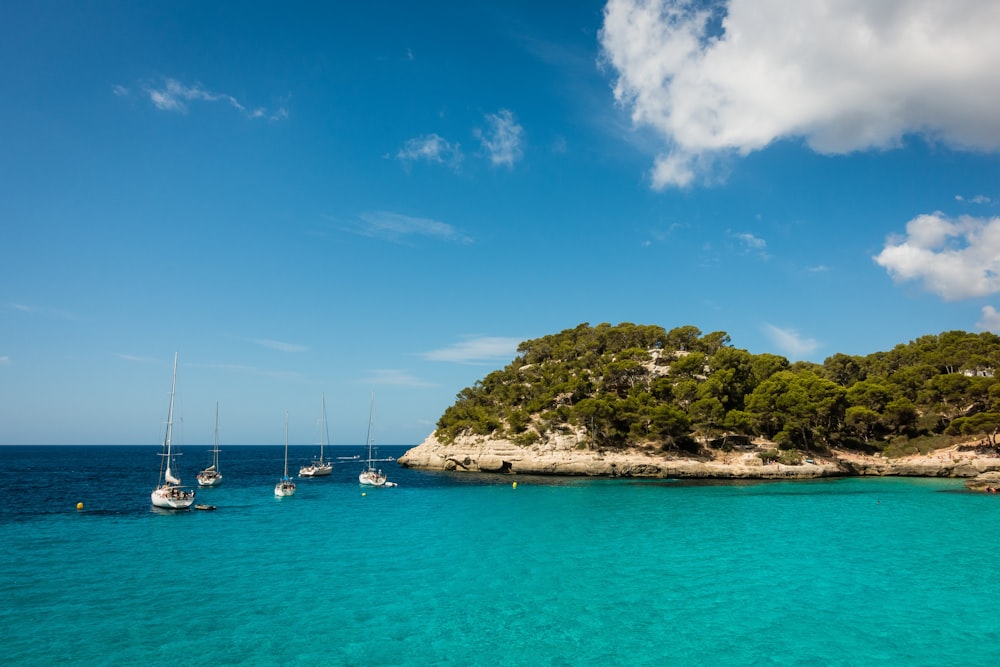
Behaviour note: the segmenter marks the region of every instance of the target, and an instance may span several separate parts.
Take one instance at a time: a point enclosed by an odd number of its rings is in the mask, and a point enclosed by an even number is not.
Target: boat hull
[[[274,493],[276,497],[286,497],[294,495],[296,488],[295,484],[290,482],[280,482],[275,486]]]
[[[195,494],[193,491],[174,486],[163,486],[153,491],[151,495],[151,501],[154,506],[165,509],[189,509],[194,502]]]
[[[359,484],[367,486],[382,486],[386,485],[386,475],[383,473],[371,470],[366,470],[359,474]]]
[[[328,464],[314,464],[300,468],[299,475],[301,477],[318,477],[331,475],[332,471],[332,466]]]
[[[218,486],[222,481],[222,475],[218,473],[208,473],[204,472],[197,475],[197,482],[200,487],[209,487]]]

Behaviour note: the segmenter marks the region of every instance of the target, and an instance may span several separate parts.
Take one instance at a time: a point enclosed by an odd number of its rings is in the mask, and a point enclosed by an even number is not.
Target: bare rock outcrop
[[[987,472],[1000,472],[1000,458],[981,457],[953,448],[948,453],[892,459],[839,452],[825,457],[810,459],[799,465],[765,464],[754,451],[720,454],[715,457],[687,457],[639,448],[612,451],[588,448],[573,435],[555,435],[544,441],[524,447],[509,440],[472,436],[462,436],[446,443],[431,434],[424,442],[406,452],[398,461],[401,466],[418,469],[488,473],[659,478],[750,479],[806,479],[849,476],[899,476],[973,478]]]

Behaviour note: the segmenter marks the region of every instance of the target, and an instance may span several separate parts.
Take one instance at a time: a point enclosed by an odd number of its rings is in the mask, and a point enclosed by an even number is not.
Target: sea
[[[10,665],[732,665],[994,665],[1000,648],[1000,496],[966,492],[960,480],[892,478],[765,482],[599,479],[425,472],[381,462],[395,488],[362,488],[357,482],[361,461],[336,458],[331,477],[297,480],[297,494],[279,499],[272,494],[283,468],[283,447],[221,446],[222,486],[197,490],[197,502],[217,507],[214,511],[161,511],[149,503],[160,470],[157,446],[1,446],[0,451],[0,664]],[[176,468],[185,483],[209,462],[209,447],[186,446]],[[295,471],[318,453],[316,446],[292,446],[289,466]],[[332,458],[362,455],[361,446],[328,448]],[[408,448],[382,446],[380,456],[397,458]]]

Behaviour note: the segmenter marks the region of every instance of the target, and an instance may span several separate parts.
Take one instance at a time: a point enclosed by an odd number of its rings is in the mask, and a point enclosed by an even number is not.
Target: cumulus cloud
[[[813,339],[802,337],[797,331],[768,324],[764,328],[764,333],[784,355],[796,359],[800,359],[816,350],[819,346],[819,342]]]
[[[397,242],[407,237],[418,236],[434,238],[439,240],[455,242],[466,244],[471,243],[472,239],[456,228],[446,223],[431,219],[410,216],[384,211],[363,212],[359,217],[360,223],[350,230],[361,235],[375,237]]]
[[[488,127],[486,129],[476,128],[473,133],[480,141],[482,146],[486,151],[493,165],[512,167],[514,163],[522,157],[523,152],[522,143],[523,127],[517,123],[511,111],[502,109],[495,114],[486,114],[485,119]]]
[[[652,128],[664,142],[651,173],[653,187],[685,186],[708,174],[719,158],[750,153],[786,137],[800,138],[816,152],[838,154],[873,148],[892,148],[912,133],[962,149],[994,150],[1000,147],[1000,75],[999,4],[993,0],[882,0],[878,2],[806,0],[608,0],[600,36],[603,61],[614,71],[614,98],[629,111],[635,125]]]
[[[173,78],[168,78],[159,86],[144,84],[141,89],[157,109],[166,111],[187,112],[191,102],[220,102],[229,105],[249,118],[256,119],[281,120],[288,117],[287,108],[282,105],[272,109],[260,106],[249,108],[232,95],[205,89],[199,84],[187,85]],[[126,96],[129,90],[117,84],[113,92],[118,96]]]
[[[471,337],[449,346],[424,353],[423,357],[428,360],[472,364],[488,363],[503,360],[509,360],[514,357],[521,339],[505,337]]]
[[[434,163],[444,163],[456,166],[463,160],[460,144],[456,143],[452,144],[440,136],[434,133],[409,139],[396,154],[397,159],[405,161],[414,161],[421,160]]]
[[[983,317],[976,325],[980,330],[989,331],[996,333],[1000,333],[1000,313],[993,306],[985,306],[982,310]]]
[[[1000,291],[1000,218],[994,217],[989,219],[964,216],[951,219],[938,212],[918,216],[907,223],[905,236],[890,237],[882,251],[873,258],[876,263],[885,268],[896,282],[919,281],[925,290],[950,301],[990,295]]]

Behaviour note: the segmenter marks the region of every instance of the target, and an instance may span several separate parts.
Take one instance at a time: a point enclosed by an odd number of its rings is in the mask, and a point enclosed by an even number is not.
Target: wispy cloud
[[[992,202],[991,198],[985,195],[979,194],[968,198],[961,195],[956,195],[955,197],[956,201],[967,203],[978,204],[989,204]]]
[[[614,99],[630,113],[633,125],[654,131],[661,151],[650,173],[654,188],[689,186],[731,158],[755,152],[785,138],[800,138],[817,153],[836,154],[901,145],[907,136],[916,135],[960,149],[994,150],[1000,147],[1000,68],[1000,40],[996,40],[996,27],[1000,22],[1000,2],[972,0],[959,4],[921,0],[884,0],[880,2],[832,2],[825,0],[721,0],[608,0],[599,37],[603,61],[614,71]],[[808,39],[803,39],[803,26],[808,26]]]
[[[231,373],[257,376],[286,381],[289,380],[300,381],[305,379],[301,373],[294,371],[274,370],[239,364],[206,363],[208,364],[194,363],[193,367],[213,369]]]
[[[410,162],[419,160],[434,163],[447,164],[455,168],[462,162],[463,156],[459,143],[451,143],[435,133],[409,139],[396,154],[396,158],[403,161]]]
[[[5,366],[10,364],[10,357],[6,355],[2,355],[4,356],[0,356],[0,365],[1,365]]]
[[[468,364],[486,364],[513,358],[522,339],[506,337],[471,337],[443,348],[422,353],[423,358],[433,361],[441,361]]]
[[[377,369],[369,372],[369,376],[363,380],[364,383],[375,385],[384,385],[411,387],[432,387],[437,385],[423,380],[421,380],[405,370],[391,369]]]
[[[45,317],[49,317],[74,321],[78,319],[75,314],[65,310],[45,307],[31,306],[18,303],[10,303],[10,307],[17,311],[28,315]]]
[[[222,103],[234,108],[247,118],[256,119],[264,119],[274,121],[286,119],[289,114],[286,106],[282,103],[274,107],[248,106],[232,95],[207,89],[199,83],[189,85],[172,78],[166,78],[160,85],[145,83],[139,85],[140,92],[159,110],[186,113],[189,109],[190,104],[195,102]],[[130,97],[133,91],[123,85],[115,85],[112,90],[115,95],[121,97]]]
[[[523,127],[516,121],[512,112],[506,109],[502,109],[495,114],[486,114],[485,118],[487,125],[486,129],[478,128],[474,129],[474,136],[480,140],[482,146],[486,151],[492,163],[497,166],[513,167],[514,163],[523,156]]]
[[[1000,313],[993,306],[984,306],[982,310],[983,317],[976,325],[978,329],[995,333],[1000,333]]]
[[[263,347],[283,352],[303,352],[308,350],[308,347],[302,345],[268,339],[252,338],[246,338],[247,341]]]
[[[1000,217],[986,219],[964,216],[952,219],[939,212],[917,216],[906,224],[906,234],[901,237],[890,237],[881,253],[873,258],[876,263],[885,268],[896,282],[919,281],[924,289],[949,301],[986,296],[1000,292]]]
[[[767,244],[765,240],[750,233],[744,232],[740,233],[728,232],[729,236],[737,241],[741,254],[755,254],[764,259],[768,259],[771,257],[767,252]]]
[[[359,214],[359,223],[352,226],[348,230],[361,235],[397,242],[409,237],[425,237],[438,240],[468,244],[473,242],[471,238],[452,225],[432,219],[415,217],[386,211],[372,211]]]
[[[133,363],[152,364],[160,364],[163,360],[154,358],[152,357],[140,356],[124,353],[113,353],[115,357],[125,361]]]
[[[783,328],[767,323],[764,328],[764,333],[783,354],[795,360],[800,359],[816,350],[820,343],[814,339],[803,337],[796,330]]]

